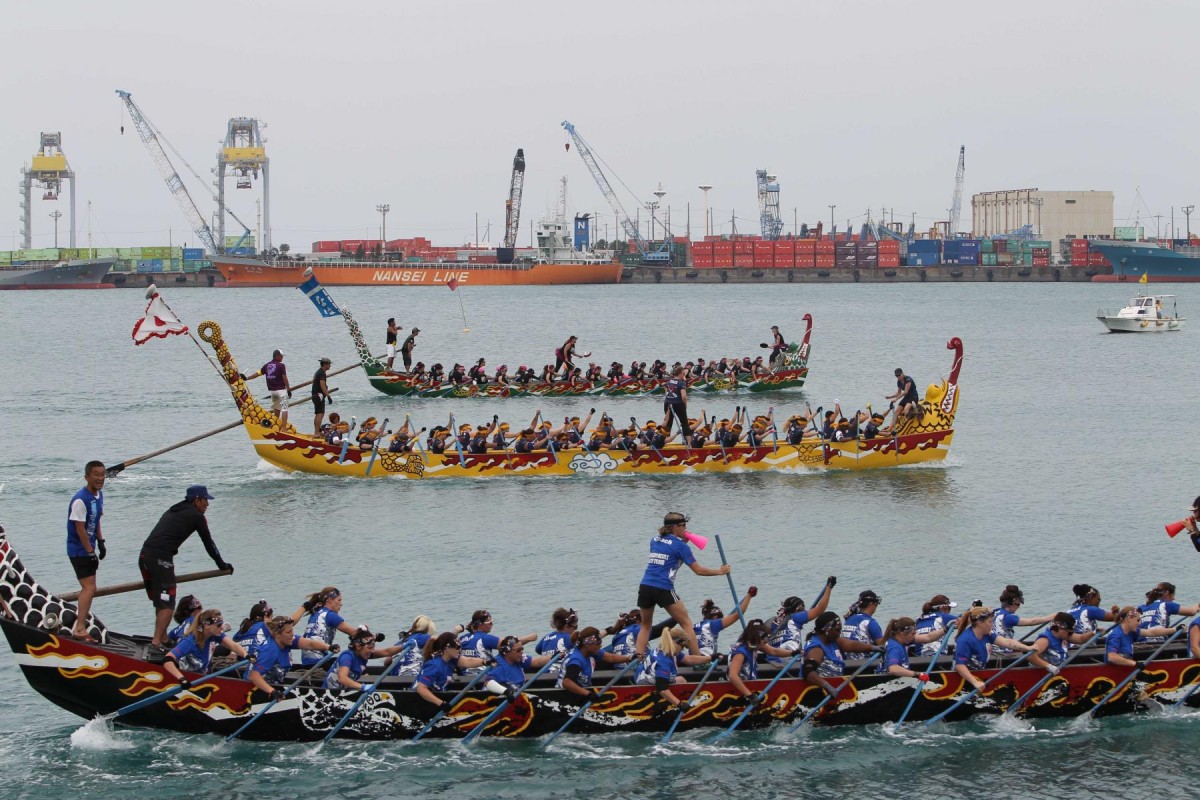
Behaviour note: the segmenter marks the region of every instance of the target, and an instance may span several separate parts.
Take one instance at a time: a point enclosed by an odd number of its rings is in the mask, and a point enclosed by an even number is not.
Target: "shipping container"
[[[205,252],[203,248],[183,248],[183,261],[196,261],[203,260]]]
[[[139,273],[158,273],[163,271],[163,265],[161,259],[140,259],[136,261],[136,271]]]
[[[879,268],[887,268],[898,267],[900,264],[900,255],[897,253],[880,253],[878,263]]]
[[[885,240],[878,243],[878,249],[880,254],[889,253],[894,253],[898,254],[900,251],[900,242],[895,240]]]
[[[814,252],[818,255],[833,255],[836,251],[836,244],[834,241],[825,239],[817,241],[815,245]]]
[[[816,265],[816,261],[817,257],[815,252],[797,252],[795,259],[795,268],[814,268]]]
[[[825,254],[817,253],[815,256],[815,262],[814,266],[817,268],[830,268],[835,266],[836,262],[836,256],[829,254]]]

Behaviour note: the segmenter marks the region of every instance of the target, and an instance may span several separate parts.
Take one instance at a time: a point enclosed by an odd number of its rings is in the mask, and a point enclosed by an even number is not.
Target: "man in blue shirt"
[[[697,639],[686,607],[674,591],[674,580],[679,567],[685,563],[696,574],[702,576],[720,576],[730,573],[730,565],[724,564],[719,568],[706,568],[697,563],[686,538],[688,517],[678,512],[671,512],[665,516],[663,525],[650,543],[650,557],[638,590],[638,606],[641,618],[636,647],[636,657],[644,657],[649,642],[655,607],[661,606],[682,628],[687,638],[690,655],[700,655]]]
[[[96,641],[88,632],[87,622],[92,601],[96,591],[96,577],[99,561],[106,556],[106,547],[102,533],[100,521],[103,513],[103,495],[102,488],[107,474],[103,462],[92,460],[85,467],[86,485],[74,495],[69,506],[66,544],[67,554],[81,587],[77,601],[77,614],[71,635],[90,642]]]

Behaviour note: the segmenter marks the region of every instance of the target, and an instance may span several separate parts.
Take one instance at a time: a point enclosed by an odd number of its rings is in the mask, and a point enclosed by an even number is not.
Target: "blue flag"
[[[324,317],[340,316],[341,312],[327,292],[320,284],[315,275],[312,275],[297,288],[309,298]]]

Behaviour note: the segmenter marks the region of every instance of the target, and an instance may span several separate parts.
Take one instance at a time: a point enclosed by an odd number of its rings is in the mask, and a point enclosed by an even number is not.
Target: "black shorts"
[[[656,587],[640,584],[638,592],[637,607],[643,609],[658,607],[666,608],[669,606],[680,602],[678,595],[672,591]]]
[[[149,555],[143,552],[139,555],[138,566],[145,584],[146,593],[156,609],[175,609],[176,585],[174,566],[172,561],[155,556]]]
[[[312,395],[312,402],[315,414],[323,414],[325,411],[325,400],[323,395]]]
[[[74,570],[77,578],[82,579],[95,576],[98,570],[98,560],[96,556],[86,556],[82,557],[68,557]]]

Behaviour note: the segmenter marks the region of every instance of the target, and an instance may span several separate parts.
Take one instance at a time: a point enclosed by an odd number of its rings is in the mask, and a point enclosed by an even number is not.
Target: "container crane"
[[[775,175],[770,174],[765,170],[756,170],[761,232],[762,238],[766,240],[779,240],[784,224],[780,217],[779,196],[779,186]]]
[[[965,146],[960,146],[960,151],[957,168],[954,190],[947,228],[947,238],[953,238],[957,236],[960,221],[965,168]]]
[[[523,149],[518,148],[513,164],[509,195],[506,204],[505,232],[503,246],[497,250],[497,260],[501,263],[512,263],[515,255],[515,247],[518,234],[525,166]]]
[[[134,102],[129,91],[115,90],[117,94],[124,103],[141,140],[149,152],[170,191],[195,233],[211,253],[224,253],[223,241],[219,243],[171,162],[162,145],[158,131]],[[242,237],[243,241],[251,235],[249,228],[229,210],[230,215],[245,229]],[[196,175],[185,160],[185,165]]]
[[[670,253],[667,245],[656,251],[651,251],[649,245],[641,235],[636,225],[631,221],[596,160],[590,147],[577,132],[574,126],[568,120],[560,123],[574,143],[578,152],[616,216],[629,241],[633,242],[644,262],[664,264],[670,261]]]

